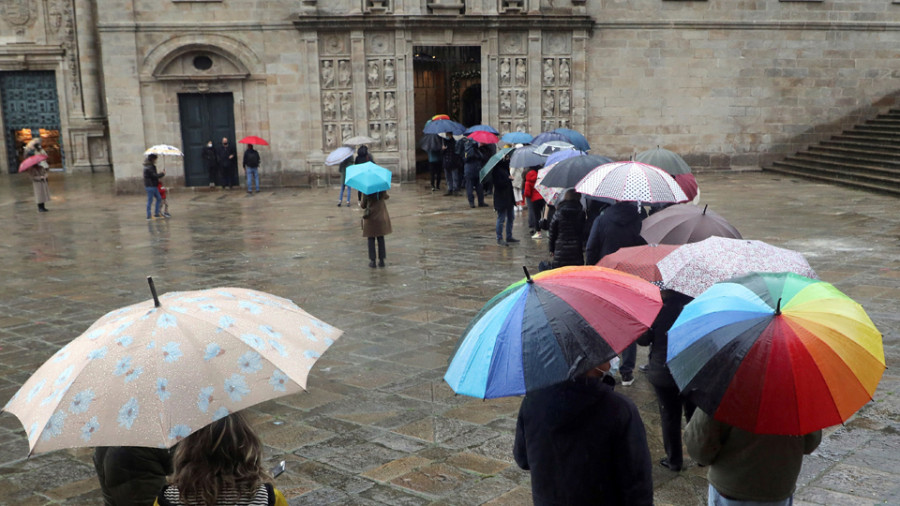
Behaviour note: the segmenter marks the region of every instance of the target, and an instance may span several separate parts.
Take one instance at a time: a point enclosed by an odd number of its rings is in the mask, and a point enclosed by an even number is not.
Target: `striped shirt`
[[[271,485],[267,484],[261,484],[252,497],[245,496],[240,496],[236,490],[230,489],[220,491],[216,506],[271,506],[275,504],[276,494]],[[202,499],[198,498],[187,502],[183,502],[180,497],[179,489],[172,485],[165,487],[159,496],[157,502],[161,506],[206,506]]]

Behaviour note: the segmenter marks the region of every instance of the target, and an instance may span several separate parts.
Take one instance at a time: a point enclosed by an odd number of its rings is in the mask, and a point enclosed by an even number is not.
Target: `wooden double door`
[[[207,186],[211,181],[202,156],[203,149],[211,140],[214,147],[220,145],[223,137],[228,138],[231,145],[236,146],[234,119],[234,102],[232,93],[196,93],[192,94],[179,94],[179,112],[184,156],[185,186]]]

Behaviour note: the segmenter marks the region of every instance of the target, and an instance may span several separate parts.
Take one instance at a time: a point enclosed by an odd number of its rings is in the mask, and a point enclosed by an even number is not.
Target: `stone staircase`
[[[892,109],[869,120],[827,140],[763,168],[763,170],[776,172],[884,193],[900,196],[900,109]]]

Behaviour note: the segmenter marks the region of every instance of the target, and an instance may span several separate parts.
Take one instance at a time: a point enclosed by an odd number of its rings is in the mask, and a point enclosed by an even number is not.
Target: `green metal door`
[[[43,133],[54,138],[52,146],[45,142],[44,148],[54,161],[51,165],[63,166],[62,153],[62,140],[58,98],[54,71],[14,71],[0,73],[0,104],[5,132],[7,158],[9,162],[8,172],[16,173],[22,153],[22,139],[30,139]]]
[[[202,150],[208,141],[212,141],[215,147],[220,144],[223,137],[227,137],[233,145],[236,143],[234,125],[233,97],[231,93],[213,93],[209,94],[178,94],[182,141],[182,147],[184,152],[185,182],[186,186],[207,186],[211,180],[202,160]]]

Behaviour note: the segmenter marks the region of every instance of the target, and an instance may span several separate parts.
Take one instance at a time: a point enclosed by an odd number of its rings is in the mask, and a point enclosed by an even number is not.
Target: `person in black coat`
[[[638,344],[650,347],[647,376],[656,394],[660,413],[663,442],[667,457],[660,461],[661,465],[678,473],[683,467],[682,434],[681,417],[683,412],[686,420],[690,421],[696,406],[681,394],[677,385],[666,365],[667,358],[668,332],[680,314],[684,306],[692,300],[690,296],[670,290],[662,290],[663,305],[649,330],[637,340]]]
[[[516,463],[523,469],[531,471],[533,501],[536,506],[564,504],[569,505],[644,506],[653,504],[652,470],[644,426],[635,404],[628,398],[613,391],[614,379],[607,375],[610,366],[608,362],[580,377],[526,394],[519,411],[513,452]]]
[[[216,151],[211,140],[210,140],[202,150],[202,156],[204,167],[207,171],[209,176],[209,186],[215,186],[219,184],[218,165],[216,155]]]
[[[444,172],[447,186],[447,191],[443,196],[450,196],[459,194],[460,182],[459,172],[462,166],[462,160],[456,152],[456,142],[451,132],[447,132],[443,141],[442,162]]]
[[[512,182],[512,177],[510,176],[509,163],[511,153],[507,153],[501,161],[497,163],[492,170],[490,179],[494,188],[493,193],[493,207],[497,213],[496,230],[497,243],[501,246],[506,246],[510,243],[516,243],[520,241],[512,236],[515,203]],[[503,240],[503,234],[504,222],[506,229],[506,241]]]
[[[161,488],[166,485],[166,477],[174,472],[170,450],[140,447],[97,447],[93,459],[100,484],[105,506],[133,506],[152,505]]]
[[[487,159],[486,153],[486,149],[477,142],[468,139],[464,139],[460,141],[466,143],[463,149],[464,169],[464,177],[466,188],[466,194],[470,207],[476,207],[475,200],[477,194],[477,203],[478,207],[488,207],[484,201],[484,190],[480,180],[479,174]]]
[[[222,138],[222,144],[216,147],[216,158],[223,187],[230,189],[237,185],[239,186],[238,179],[238,169],[236,148],[229,144],[228,138]]]
[[[584,265],[583,245],[583,233],[585,218],[585,214],[580,202],[580,194],[573,189],[568,189],[565,194],[564,200],[557,205],[549,226],[549,248],[551,256],[551,268],[555,268],[573,265]]]

